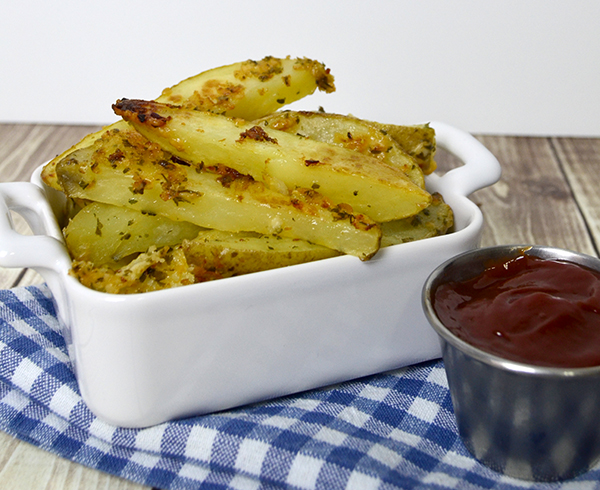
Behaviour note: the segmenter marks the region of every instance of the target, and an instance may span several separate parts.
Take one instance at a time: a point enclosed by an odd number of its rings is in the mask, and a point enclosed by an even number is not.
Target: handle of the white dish
[[[480,142],[470,134],[447,124],[433,121],[431,125],[435,131],[437,144],[459,158],[465,164],[448,172],[439,179],[444,180],[444,187],[452,189],[462,195],[467,196],[475,191],[496,183],[502,174],[500,164],[496,157]]]
[[[57,271],[70,267],[61,238],[61,233],[49,205],[41,188],[35,184],[22,182],[0,184],[0,266],[10,268],[30,268],[49,269]],[[15,230],[10,211],[20,214],[28,223],[34,235],[23,235]]]

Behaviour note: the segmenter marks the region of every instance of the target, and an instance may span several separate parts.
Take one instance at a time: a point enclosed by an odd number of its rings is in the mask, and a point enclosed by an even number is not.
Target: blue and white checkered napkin
[[[458,437],[443,365],[437,361],[221,413],[171,422],[145,429],[127,429],[111,426],[97,419],[81,400],[48,289],[43,285],[0,291],[0,429],[19,438],[70,460],[147,485],[165,489],[270,489],[281,488],[334,490],[340,488],[361,490],[427,488],[509,489],[540,488],[585,489],[600,488],[600,470],[591,471],[575,480],[561,484],[536,485],[502,476],[484,467],[471,458]]]

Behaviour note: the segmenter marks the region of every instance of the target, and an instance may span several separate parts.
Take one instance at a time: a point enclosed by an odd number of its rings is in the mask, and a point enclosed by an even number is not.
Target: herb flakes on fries
[[[323,64],[312,60],[268,57],[260,61],[246,61],[209,70],[165,90],[155,101],[120,99],[112,107],[123,119],[89,136],[45,165],[41,176],[48,185],[65,193],[72,208],[71,218],[64,230],[66,244],[73,260],[72,274],[88,287],[110,293],[138,293],[208,281],[347,254],[368,261],[380,248],[446,233],[453,225],[453,213],[440,196],[426,191],[423,177],[435,169],[435,134],[428,125],[404,126],[387,125],[347,116],[317,112],[280,111],[282,107],[318,90],[328,93],[335,90],[333,77]]]

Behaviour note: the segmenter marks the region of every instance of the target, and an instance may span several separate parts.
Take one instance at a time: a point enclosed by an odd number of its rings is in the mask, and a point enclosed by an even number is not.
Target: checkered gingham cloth
[[[164,489],[314,489],[333,490],[342,488],[359,490],[382,489],[585,489],[600,488],[600,469],[593,470],[572,481],[553,484],[535,484],[502,476],[486,468],[471,458],[458,437],[443,364],[438,360],[313,391],[214,414],[179,420],[144,429],[127,429],[108,425],[95,417],[81,400],[48,288],[42,285],[0,291],[0,429],[25,441],[75,462],[146,485]]]

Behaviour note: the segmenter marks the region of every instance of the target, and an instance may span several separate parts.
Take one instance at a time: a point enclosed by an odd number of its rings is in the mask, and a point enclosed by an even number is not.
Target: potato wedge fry
[[[374,157],[391,166],[399,168],[416,184],[421,188],[425,188],[423,172],[415,159],[404,151],[385,131],[369,122],[350,116],[321,112],[293,111],[280,111],[253,122],[261,126],[300,135],[311,139],[341,146]]]
[[[385,124],[374,122],[369,122],[384,131],[407,153],[415,159],[423,171],[425,175],[431,174],[437,167],[435,160],[436,145],[435,134],[435,130],[427,124],[405,126],[401,125]]]
[[[382,239],[381,246],[383,247],[425,239],[445,234],[451,229],[454,223],[454,216],[452,210],[444,201],[439,193],[432,194],[433,200],[431,205],[416,215],[402,220],[393,221],[381,224],[382,234]]]
[[[273,234],[293,238],[299,238],[356,256],[366,260],[378,251],[381,233],[378,225],[366,216],[353,213],[347,206],[336,205],[312,189],[295,189],[288,196],[272,190],[261,183],[223,166],[216,166],[210,169],[201,164],[195,164],[174,157],[133,130],[125,131],[109,131],[92,146],[78,150],[59,162],[56,167],[58,180],[68,197],[86,199],[130,208],[143,212],[161,215],[176,221],[186,221],[203,227],[227,231],[251,231],[268,235]]]
[[[128,125],[125,121],[120,120],[95,132],[86,135],[83,139],[48,162],[43,168],[41,173],[41,177],[45,184],[57,190],[61,191],[63,190],[57,178],[56,169],[57,163],[65,158],[72,153],[80,149],[89,147],[93,144],[106,132],[110,130],[117,130],[128,129]]]
[[[173,87],[165,89],[157,101],[186,108],[219,113],[227,116],[251,120],[271,113],[286,105],[311,94],[317,89],[329,93],[335,91],[334,79],[330,72],[322,63],[305,58],[284,58],[266,57],[259,61],[250,60],[213,69],[182,81]]]
[[[197,236],[170,247],[157,248],[153,245],[131,261],[120,264],[107,263],[98,265],[86,259],[85,255],[75,258],[72,274],[83,284],[96,290],[113,293],[138,293],[235,276],[308,262],[336,256],[339,252],[301,240],[247,233],[233,233],[200,229]],[[453,218],[451,209],[445,204],[439,194],[434,194],[432,205],[415,217],[383,224],[384,235],[381,246],[388,246],[422,239],[444,234],[452,226]],[[124,209],[108,205],[113,216],[115,209]],[[179,223],[171,222],[174,227]]]
[[[205,230],[200,232],[196,238],[188,240],[184,240],[181,246],[189,263],[195,267],[196,280],[200,282],[211,279],[228,277],[266,270],[313,261],[340,255],[337,251],[301,240],[248,233],[232,233],[213,230]]]
[[[248,60],[208,70],[180,82],[172,87],[165,89],[156,100],[160,102],[181,105],[187,108],[222,113],[232,117],[250,120],[264,116],[288,104],[311,94],[317,89],[329,93],[335,91],[334,79],[323,63],[305,58],[285,59],[266,57],[259,61]],[[56,178],[55,165],[73,151],[90,145],[109,129],[122,129],[126,126],[123,121],[118,121],[86,136],[83,140],[50,161],[43,170],[42,175],[44,182],[55,189],[61,190]]]
[[[300,240],[247,233],[231,233],[212,230],[204,230],[194,239],[186,240],[175,246],[158,248],[153,246],[126,263],[119,264],[107,263],[98,265],[89,260],[74,259],[73,268],[71,274],[86,286],[99,291],[120,294],[139,293],[203,282],[272,269],[337,256],[339,252]]]
[[[177,157],[190,161],[210,165],[221,163],[255,179],[269,183],[271,179],[282,182],[291,190],[296,186],[315,189],[334,202],[348,204],[357,212],[364,214],[379,222],[401,219],[416,214],[431,203],[431,194],[412,182],[402,170],[383,163],[373,157],[338,146],[271,129],[266,130],[249,122],[234,120],[214,113],[186,110],[150,101],[130,100],[120,100],[113,107],[115,112],[129,122],[143,135]]]
[[[86,206],[74,216],[64,230],[64,234],[67,247],[74,260],[89,261],[96,265],[104,265],[111,264],[116,267],[126,258],[133,254],[147,251],[152,245],[159,248],[179,244],[185,239],[195,238],[202,228],[189,222],[174,221],[162,216],[145,214],[129,208],[96,202],[92,202]]]

